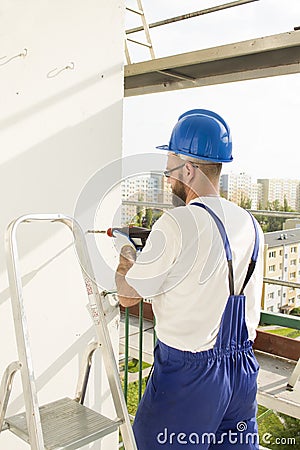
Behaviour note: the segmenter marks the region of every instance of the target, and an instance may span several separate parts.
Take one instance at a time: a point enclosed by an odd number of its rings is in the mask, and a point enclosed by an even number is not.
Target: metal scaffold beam
[[[148,25],[149,28],[153,28],[169,24],[188,19],[215,12],[227,9],[234,7],[243,5],[259,1],[260,0],[238,0],[228,3],[227,3],[209,8],[181,15],[171,18],[155,22]],[[131,34],[137,32],[143,31],[143,27],[142,26],[138,27],[132,28],[126,30],[126,34]]]
[[[288,32],[215,47],[156,59],[128,65],[124,68],[125,82],[125,96],[132,96],[153,93],[232,82],[295,73],[300,73],[300,31],[294,31]]]

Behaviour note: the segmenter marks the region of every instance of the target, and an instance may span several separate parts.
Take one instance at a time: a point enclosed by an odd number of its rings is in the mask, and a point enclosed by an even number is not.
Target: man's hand
[[[121,254],[123,247],[128,246],[132,248],[135,252],[136,249],[133,242],[132,241],[127,234],[117,230],[115,230],[113,231],[114,243],[115,247],[119,254]]]
[[[125,276],[134,263],[136,258],[136,253],[132,248],[128,246],[124,246],[121,251],[118,268],[117,267],[117,272],[121,275]]]
[[[139,303],[142,299],[138,293],[126,282],[125,277],[127,273],[134,263],[136,259],[136,250],[133,243],[130,240],[127,235],[118,231],[115,231],[114,234],[116,240],[115,244],[120,253],[120,258],[115,277],[120,304],[125,307],[129,307]]]

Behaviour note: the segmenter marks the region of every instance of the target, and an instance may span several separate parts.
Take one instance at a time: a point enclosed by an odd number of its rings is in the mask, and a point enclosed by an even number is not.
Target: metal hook
[[[70,62],[68,65],[60,69],[54,68],[56,69],[51,70],[47,75],[47,78],[53,78],[57,76],[62,72],[66,70],[74,70],[75,66],[74,62]]]
[[[28,52],[26,48],[22,52],[7,59],[5,62],[1,63],[0,62],[0,66],[3,66],[7,64],[14,59],[21,57],[26,57]],[[0,57],[0,60],[7,58],[7,56],[2,56],[4,57]]]

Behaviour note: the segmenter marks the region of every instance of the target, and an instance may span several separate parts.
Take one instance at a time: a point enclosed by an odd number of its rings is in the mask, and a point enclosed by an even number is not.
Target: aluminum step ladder
[[[106,320],[103,304],[106,293],[99,291],[95,280],[83,230],[75,219],[61,214],[23,215],[11,223],[7,229],[6,240],[7,267],[10,285],[12,306],[19,361],[12,362],[5,371],[0,387],[0,432],[8,429],[30,444],[32,450],[50,450],[61,449],[75,450],[119,429],[122,435],[125,450],[137,450],[135,441],[120,381],[117,363],[114,355]],[[23,301],[21,275],[18,256],[16,233],[20,224],[37,221],[59,222],[65,225],[72,231],[79,261],[89,301],[89,307],[96,333],[96,341],[88,345],[80,368],[75,399],[64,398],[42,406],[38,405],[37,393]],[[83,405],[92,361],[92,355],[99,346],[102,350],[103,360],[108,379],[117,417],[112,420]],[[25,406],[25,412],[11,417],[6,417],[6,412],[14,376],[17,371],[21,372],[22,383]]]
[[[131,64],[131,60],[128,48],[127,42],[131,42],[138,45],[146,47],[149,49],[151,59],[155,59],[155,55],[151,39],[149,28],[144,12],[142,2],[141,0],[136,0],[137,8],[133,8],[126,5],[126,10],[140,17],[142,22],[142,28],[145,35],[146,41],[142,41],[127,37],[131,34],[138,32],[134,29],[129,29],[125,31],[125,52],[127,64]]]

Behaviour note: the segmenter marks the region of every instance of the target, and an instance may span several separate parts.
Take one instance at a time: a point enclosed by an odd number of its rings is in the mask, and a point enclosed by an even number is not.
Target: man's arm
[[[115,279],[116,283],[118,296],[120,304],[125,307],[129,307],[138,304],[142,299],[135,289],[128,284],[125,278],[127,273],[134,263],[136,258],[136,253],[131,246],[127,245],[121,249],[119,264],[117,268]]]

